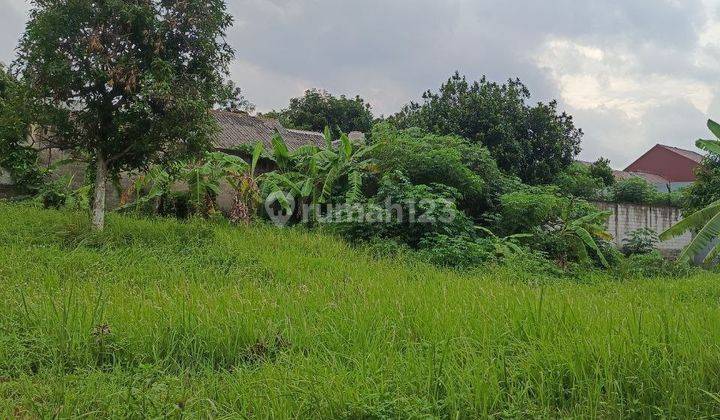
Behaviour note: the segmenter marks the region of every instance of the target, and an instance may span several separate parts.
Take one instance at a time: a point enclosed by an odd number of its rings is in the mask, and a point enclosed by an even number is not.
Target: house
[[[252,147],[259,141],[263,143],[268,151],[272,147],[272,138],[278,133],[291,151],[307,145],[322,147],[326,145],[325,139],[322,133],[299,130],[286,129],[277,120],[252,116],[247,113],[213,110],[212,114],[220,125],[220,130],[212,140],[212,146],[214,150],[236,155],[248,159],[247,149],[242,146]],[[71,176],[74,187],[78,187],[83,183],[87,164],[80,162],[74,162],[57,169],[55,176]],[[69,154],[65,151],[57,149],[42,149],[39,154],[39,159],[42,165],[50,166],[55,162],[68,158]],[[12,181],[8,173],[0,168],[0,197],[13,195],[13,188]],[[115,188],[108,186],[107,204],[109,209],[115,207],[119,202],[119,195]],[[272,166],[270,162],[261,162],[258,169],[261,172],[271,170]],[[129,176],[121,176],[121,187],[127,187],[131,181]],[[38,144],[33,140],[32,135],[29,139],[30,144]]]
[[[704,158],[701,154],[692,151],[665,145],[657,144],[616,176],[621,179],[632,176],[640,176],[663,191],[676,190],[695,182],[695,170],[700,164]]]
[[[324,147],[326,143],[322,133],[284,128],[278,120],[261,117],[255,117],[243,112],[235,112],[215,110],[211,112],[219,124],[221,129],[213,140],[213,147],[217,150],[232,154],[243,146],[250,146],[259,141],[263,142],[267,150],[272,148],[272,139],[277,133],[281,136],[291,151],[309,145],[320,147]]]

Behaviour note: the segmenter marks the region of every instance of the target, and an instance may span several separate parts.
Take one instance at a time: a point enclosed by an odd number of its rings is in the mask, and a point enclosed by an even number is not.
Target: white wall
[[[614,214],[609,217],[608,232],[614,236],[616,245],[622,248],[623,242],[631,232],[641,228],[649,228],[660,234],[681,220],[682,216],[680,209],[667,206],[648,206],[619,203],[596,202],[595,204],[602,210],[610,211]],[[676,255],[693,240],[690,232],[683,235],[659,244],[658,249],[667,255]]]

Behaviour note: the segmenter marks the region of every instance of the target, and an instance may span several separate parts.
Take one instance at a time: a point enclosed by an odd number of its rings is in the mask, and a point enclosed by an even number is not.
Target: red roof
[[[692,182],[696,179],[694,171],[704,158],[701,154],[689,150],[681,149],[676,147],[657,144],[626,168],[625,172],[648,174],[659,176],[672,183],[679,182]]]
[[[663,145],[659,144],[658,146],[669,150],[682,156],[692,160],[700,164],[704,158],[704,156],[696,152],[671,146]]]

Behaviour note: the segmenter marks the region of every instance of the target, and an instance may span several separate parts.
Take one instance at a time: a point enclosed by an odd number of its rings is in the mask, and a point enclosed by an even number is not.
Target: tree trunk
[[[106,195],[107,165],[105,158],[102,152],[99,149],[96,154],[96,168],[93,205],[92,210],[92,224],[94,229],[99,231],[104,229],[105,221]]]

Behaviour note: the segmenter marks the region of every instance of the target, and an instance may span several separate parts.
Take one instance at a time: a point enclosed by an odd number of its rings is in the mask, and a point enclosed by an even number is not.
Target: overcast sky
[[[227,0],[236,21],[228,39],[238,52],[232,76],[260,111],[284,107],[292,96],[300,96],[307,88],[320,87],[336,94],[360,95],[372,103],[376,115],[393,113],[410,100],[417,100],[424,90],[438,88],[456,69],[473,79],[485,75],[498,82],[517,76],[526,83],[538,102],[556,98],[564,110],[575,116],[576,124],[586,132],[581,158],[592,161],[601,156],[610,157],[614,166],[621,168],[657,142],[692,149],[695,138],[708,136],[704,121],[709,117],[720,118],[720,0],[256,0]],[[21,0],[0,0],[0,60],[10,61],[25,22],[28,5]]]

